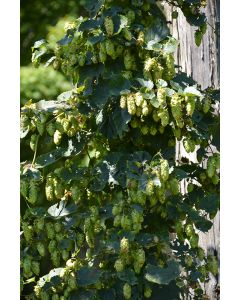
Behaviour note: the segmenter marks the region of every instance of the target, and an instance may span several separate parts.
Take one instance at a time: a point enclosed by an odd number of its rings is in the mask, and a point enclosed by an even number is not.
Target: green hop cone
[[[197,254],[200,261],[201,260],[202,261],[205,257],[205,253],[203,249],[199,247],[197,250]]]
[[[64,238],[64,232],[62,232],[55,234],[54,232],[54,236],[58,242],[62,241]]]
[[[81,193],[81,189],[79,185],[75,184],[73,184],[73,185],[70,189],[70,190],[72,197],[73,201],[76,203],[78,203],[80,201]]]
[[[214,185],[218,185],[218,184],[220,180],[219,176],[215,173],[212,178],[212,182]]]
[[[147,125],[143,125],[140,129],[141,129],[141,133],[144,135],[147,135],[149,131],[149,129]]]
[[[157,128],[155,126],[151,126],[150,129],[150,134],[154,136],[155,136],[157,132]]]
[[[54,193],[54,194],[57,199],[61,199],[64,195],[65,189],[63,183],[59,180],[55,178],[53,179]]]
[[[80,67],[81,65],[81,67],[85,65],[86,61],[86,57],[85,54],[80,54],[78,58],[78,63]]]
[[[128,41],[131,41],[132,39],[132,35],[131,31],[127,28],[125,28],[127,27],[123,28],[123,30],[122,30],[124,38]]]
[[[135,273],[138,274],[140,274],[141,271],[141,267],[138,262],[134,261],[134,265],[133,263]]]
[[[46,182],[45,191],[46,197],[48,201],[53,201],[55,197],[54,196],[54,184],[53,179],[52,177],[48,177]]]
[[[172,97],[170,103],[173,116],[176,121],[180,119],[182,117],[182,113],[181,98],[176,92]]]
[[[220,156],[217,152],[215,155],[214,153],[214,158],[216,169],[220,169]]]
[[[153,119],[156,123],[159,122],[160,118],[161,119],[159,115],[158,111],[154,110],[152,116]]]
[[[146,193],[149,197],[150,196],[154,194],[154,182],[152,180],[148,180],[146,187]]]
[[[35,285],[34,288],[34,292],[37,297],[40,298],[41,288],[39,285]]]
[[[163,159],[161,159],[160,162],[160,177],[165,183],[168,180],[169,176],[169,165],[167,160]]]
[[[207,178],[206,174],[202,172],[201,174],[200,172],[200,176],[198,177],[200,177],[200,181],[203,182],[207,179]]]
[[[189,139],[185,139],[183,142],[184,147],[187,153],[191,153],[195,151],[195,142],[193,140]]]
[[[149,108],[148,106],[144,106],[142,109],[142,115],[145,116],[146,116],[150,113]]]
[[[191,193],[194,189],[194,184],[190,183],[189,183],[187,187],[188,194],[189,193]]]
[[[130,25],[134,22],[135,18],[135,12],[132,10],[128,10],[126,16],[128,20],[128,25]]]
[[[139,265],[142,266],[144,265],[145,261],[145,251],[142,249],[138,249],[136,252],[135,258]]]
[[[40,273],[40,263],[36,261],[32,261],[31,264],[31,268],[34,274],[38,276]]]
[[[193,263],[193,258],[192,257],[188,255],[188,256],[185,257],[185,264],[189,267],[191,267]]]
[[[207,260],[207,264],[206,266],[208,271],[212,273],[215,277],[218,273],[218,262],[216,257],[212,255],[208,256]]]
[[[65,118],[61,120],[61,123],[63,127],[64,132],[67,133],[68,130],[70,129],[71,125],[70,121],[66,118]]]
[[[179,128],[175,128],[173,131],[175,137],[179,140],[181,140],[182,132],[181,134],[181,129]]]
[[[58,222],[54,224],[54,229],[56,233],[62,232],[60,231],[64,228],[62,228],[62,224]]]
[[[74,273],[71,273],[69,276],[68,281],[68,286],[72,289],[70,290],[74,290],[77,289],[78,285],[77,284],[76,278]]]
[[[164,79],[169,80],[171,80],[175,75],[176,74],[175,69],[174,62],[174,58],[172,54],[168,54],[166,57],[165,65],[166,63],[166,68],[164,68],[164,73],[163,75]]]
[[[22,228],[24,236],[27,242],[31,241],[33,237],[34,231],[33,232],[33,228],[32,226],[27,224],[28,223],[22,223]]]
[[[27,180],[22,180],[21,178],[20,185],[20,191],[21,195],[25,198],[27,198],[29,189],[29,184]]]
[[[51,299],[52,300],[59,300],[60,299],[58,294],[54,294]]]
[[[123,287],[123,294],[125,299],[131,299],[131,286],[127,283],[125,283]]]
[[[60,145],[62,138],[62,133],[58,130],[57,129],[54,133],[53,139],[54,143],[54,144],[59,145]]]
[[[108,40],[110,39],[106,40],[105,44],[106,48],[106,52],[109,56],[114,57],[115,53],[114,43],[110,40]]]
[[[107,54],[106,50],[105,43],[101,43],[100,45],[99,56],[99,60],[101,63],[105,63],[107,59]]]
[[[122,95],[120,99],[120,106],[123,110],[124,109],[127,107],[127,97],[123,95]]]
[[[144,297],[146,298],[150,298],[152,294],[152,290],[149,286],[145,286],[144,291]]]
[[[162,126],[165,127],[169,124],[169,114],[167,109],[163,109],[158,112],[158,116],[161,120]]]
[[[86,233],[85,238],[87,243],[90,248],[94,248],[94,238],[93,233],[89,231],[90,232]]]
[[[159,87],[157,91],[157,99],[159,103],[161,109],[166,107],[167,106],[166,99],[166,89],[162,87]]]
[[[40,293],[40,299],[43,300],[50,300],[50,298],[49,294],[45,291],[42,290]]]
[[[124,264],[122,260],[121,259],[117,259],[115,262],[114,267],[115,268],[117,272],[122,272],[124,269]]]
[[[119,215],[122,211],[122,209],[120,205],[116,204],[115,204],[112,209],[112,214],[115,216]]]
[[[68,251],[64,249],[64,250],[61,251],[62,258],[65,262],[66,261],[69,259],[69,251]]]
[[[186,96],[185,98],[186,104],[186,108],[187,114],[188,116],[192,116],[195,109],[195,99],[194,97]]]
[[[36,126],[38,131],[41,136],[42,136],[45,130],[45,124],[41,123],[41,121],[37,121]]]
[[[190,244],[192,248],[197,248],[198,247],[199,237],[196,233],[195,235],[192,235],[189,240]]]
[[[114,227],[117,227],[121,225],[121,221],[122,217],[120,215],[116,215],[118,216],[115,216],[114,221]]]
[[[121,225],[124,230],[130,230],[132,225],[131,219],[127,216],[122,216],[121,219]]]
[[[134,97],[132,94],[129,94],[127,97],[127,108],[130,115],[135,115],[136,111],[136,107]]]
[[[55,250],[51,253],[51,259],[54,266],[55,267],[59,267],[60,265],[60,255],[59,251]]]
[[[55,251],[53,250],[55,250],[57,246],[57,242],[55,240],[51,240],[49,243],[48,247],[48,251],[51,253]]]
[[[155,82],[158,82],[159,79],[162,79],[164,68],[158,63],[154,69],[153,72],[153,77]]]
[[[55,125],[53,123],[49,123],[46,127],[46,130],[49,135],[49,136],[53,136],[56,129]]]
[[[104,24],[106,32],[108,36],[112,36],[114,32],[114,24],[112,19],[110,18],[112,17],[106,17],[104,21]]]
[[[131,127],[134,128],[138,128],[139,126],[139,122],[137,118],[133,118],[130,123]]]
[[[210,156],[207,162],[207,171],[206,169],[207,175],[210,179],[211,178],[213,177],[216,171],[216,165],[214,157],[212,156],[211,158]]]
[[[177,178],[172,178],[174,179],[171,179],[169,183],[170,187],[170,191],[171,191],[173,195],[177,195],[179,192],[179,184]]]
[[[143,217],[141,213],[134,209],[131,213],[131,215],[133,223],[141,223],[143,221]]]
[[[134,57],[129,50],[126,50],[124,53],[124,65],[126,69],[126,70],[130,70],[135,69],[135,59]]]
[[[125,254],[129,252],[129,248],[130,248],[128,239],[124,237],[124,238],[121,239],[120,244],[120,253]]]
[[[47,236],[49,239],[53,239],[55,237],[55,233],[53,224],[51,223],[46,223],[46,230]]]
[[[24,273],[29,274],[31,274],[31,260],[29,256],[28,256],[24,258],[23,263],[23,267]]]
[[[36,182],[32,181],[30,183],[29,191],[29,195],[27,200],[32,204],[35,204],[37,202],[38,198],[39,187],[38,186]]]
[[[202,105],[202,109],[205,114],[208,113],[209,109],[210,111],[211,105],[211,100],[209,99],[204,99]]]
[[[33,134],[32,136],[31,134],[30,143],[30,147],[32,151],[35,151],[36,148],[37,136],[38,138],[37,134]]]
[[[134,95],[136,107],[137,105],[138,107],[143,105],[144,100],[143,95],[139,92],[138,92]]]
[[[79,233],[77,233],[76,238],[76,242],[78,247],[80,248],[84,245],[83,244],[85,238],[83,234]]]
[[[44,257],[46,253],[44,245],[42,242],[38,242],[36,246],[37,249],[40,255],[40,256]]]
[[[190,237],[194,235],[195,233],[195,231],[192,225],[193,224],[187,224],[185,228],[185,232],[188,237]]]
[[[44,229],[44,225],[45,223],[44,218],[40,218],[36,220],[34,224],[34,225],[36,232],[40,232]]]

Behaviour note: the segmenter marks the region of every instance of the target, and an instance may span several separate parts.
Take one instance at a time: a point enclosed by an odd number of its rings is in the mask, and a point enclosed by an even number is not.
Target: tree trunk
[[[187,22],[183,14],[178,9],[178,17],[175,21],[171,16],[173,9],[166,4],[165,9],[167,20],[171,22],[169,26],[173,36],[179,41],[179,46],[175,55],[176,63],[181,67],[181,71],[185,72],[195,80],[200,85],[202,89],[209,87],[219,88],[219,37],[217,33],[219,26],[219,18],[220,0],[209,0],[205,11],[209,25],[206,33],[201,44],[198,48],[195,44],[194,35],[196,28],[190,26]],[[214,220],[212,229],[206,234],[200,233],[200,244],[207,254],[214,254],[219,258],[219,233],[220,227],[219,212]],[[220,299],[217,291],[219,278],[211,275],[210,281],[204,285],[204,289],[210,300]],[[192,154],[189,156],[185,151],[181,143],[178,143],[177,148],[178,158],[182,156],[187,157],[196,163],[196,154]]]

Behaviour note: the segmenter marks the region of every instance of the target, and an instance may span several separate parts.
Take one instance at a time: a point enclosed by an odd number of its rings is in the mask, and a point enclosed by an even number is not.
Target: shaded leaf
[[[190,87],[186,87],[184,90],[184,94],[187,95],[192,95],[196,96],[201,97],[203,96],[201,92],[198,90],[197,90],[196,86],[188,86]]]
[[[101,24],[100,20],[90,19],[83,21],[79,26],[78,31],[83,31],[91,29],[95,29],[99,27]]]
[[[88,12],[90,15],[91,16],[95,16],[103,4],[104,2],[104,0],[80,0],[80,5],[84,7]]]
[[[135,272],[131,269],[127,269],[121,272],[118,272],[117,275],[119,279],[130,284],[130,285],[134,285],[138,283],[137,279],[135,275]]]
[[[136,79],[140,84],[141,86],[147,88],[149,90],[153,89],[154,85],[152,81],[150,80],[146,80],[142,78],[138,78]]]
[[[50,216],[57,219],[71,214],[75,212],[76,212],[78,207],[74,204],[66,205],[66,201],[65,200],[61,200],[61,201],[54,205],[50,207],[49,207],[48,211],[47,211]]]
[[[145,278],[149,281],[160,285],[169,283],[176,278],[179,274],[179,267],[178,263],[174,261],[171,261],[167,264],[169,265],[165,268],[149,264],[146,266],[145,271]]]
[[[96,299],[95,296],[95,292],[93,291],[86,291],[79,290],[72,292],[69,299],[72,300],[92,300]]]
[[[158,18],[159,19],[154,19],[152,23],[148,28],[145,33],[145,42],[147,43],[147,47],[150,51],[151,50],[153,45],[161,41],[166,38],[169,34],[169,30],[166,24],[162,19]]]
[[[76,276],[77,284],[81,287],[83,287],[94,284],[99,280],[102,273],[102,272],[96,269],[85,266],[80,269],[81,270],[76,271]]]
[[[78,135],[78,137],[69,139],[68,140],[65,144],[67,144],[52,151],[41,155],[36,159],[36,163],[37,168],[43,168],[54,163],[63,157],[67,157],[74,156],[80,153],[83,149],[87,141],[87,140],[86,136],[82,135],[83,136]]]
[[[62,39],[57,42],[59,45],[66,45],[70,43],[72,42],[70,41],[72,41],[74,36],[72,35],[74,34],[69,35],[68,32]]]

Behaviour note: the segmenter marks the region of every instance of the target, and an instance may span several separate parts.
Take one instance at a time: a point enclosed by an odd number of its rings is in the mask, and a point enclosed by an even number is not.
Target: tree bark
[[[219,53],[219,20],[220,0],[209,0],[205,11],[208,23],[209,23],[207,31],[203,38],[202,44],[198,47],[195,45],[194,34],[196,29],[188,24],[182,12],[178,9],[178,19],[172,19],[172,14],[173,8],[168,5],[164,5],[167,21],[170,21],[170,30],[172,34],[179,42],[179,46],[177,51],[175,54],[175,60],[177,65],[181,66],[181,71],[185,72],[190,76],[204,89],[211,87],[218,89],[220,83],[219,68],[220,64]],[[200,246],[205,250],[207,254],[213,254],[217,256],[219,261],[219,250],[220,242],[219,238],[220,228],[219,212],[214,220],[212,229],[207,234],[200,233]],[[210,281],[204,285],[205,292],[209,299],[214,300],[219,298],[218,288],[219,276],[215,277],[211,275]],[[177,158],[184,156],[195,162],[196,162],[196,154],[187,155],[181,143],[178,143],[177,148]]]

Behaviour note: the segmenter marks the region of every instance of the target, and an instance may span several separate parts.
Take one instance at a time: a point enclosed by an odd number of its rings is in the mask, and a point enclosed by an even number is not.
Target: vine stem
[[[40,135],[38,135],[36,142],[34,154],[33,160],[31,166],[32,168],[35,163],[37,151],[39,139],[40,137]]]
[[[61,113],[57,115],[46,123],[47,126],[49,124],[60,116],[64,114],[64,112],[61,112]]]
[[[208,21],[206,22],[209,26],[210,27],[211,27],[216,35],[219,36],[219,34],[217,30],[216,31],[216,27],[215,29]]]

